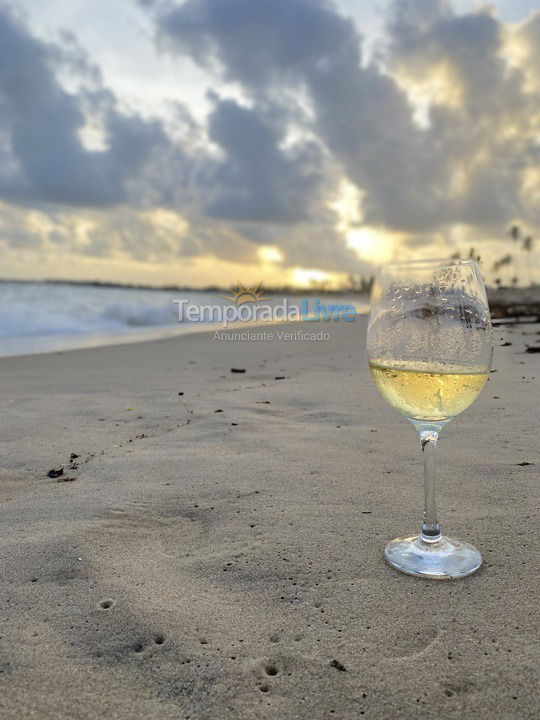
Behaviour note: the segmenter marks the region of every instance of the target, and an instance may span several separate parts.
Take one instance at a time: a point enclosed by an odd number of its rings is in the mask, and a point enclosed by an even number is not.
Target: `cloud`
[[[321,151],[315,142],[299,142],[286,150],[279,147],[285,138],[279,128],[273,127],[256,110],[245,107],[232,100],[217,100],[208,122],[208,136],[222,151],[225,158],[214,163],[208,163],[205,180],[209,190],[210,198],[204,205],[209,216],[223,219],[286,223],[304,221],[309,218],[309,206],[316,197],[321,181]]]
[[[282,223],[306,220],[320,193],[322,156],[316,142],[298,141],[284,149],[285,129],[258,108],[252,108],[214,96],[214,106],[206,131],[209,140],[222,150],[220,159],[204,147],[185,149],[165,132],[163,123],[120,111],[114,94],[102,84],[100,73],[84,54],[73,37],[64,33],[64,47],[44,42],[32,36],[22,22],[6,9],[0,16],[0,65],[8,70],[0,74],[0,106],[3,110],[0,147],[0,196],[15,202],[104,207],[126,203],[146,205],[155,204],[181,209],[198,207],[211,218]],[[72,92],[66,92],[57,75],[58,65],[93,81],[94,87]],[[177,126],[185,126],[186,135],[194,132],[195,122],[185,107],[179,106]],[[90,124],[98,138],[97,147],[89,147],[81,135]]]
[[[225,79],[239,83],[255,103],[277,101],[287,87],[307,94],[312,117],[305,120],[304,130],[313,132],[363,194],[362,211],[365,223],[413,233],[431,232],[456,222],[493,227],[526,215],[521,190],[524,172],[535,156],[535,136],[529,120],[539,114],[538,96],[527,92],[521,68],[509,65],[504,56],[505,27],[485,9],[458,16],[446,0],[400,0],[391,6],[387,26],[387,42],[380,54],[384,64],[363,64],[361,37],[351,21],[340,17],[332,5],[320,0],[189,0],[178,7],[167,7],[158,16],[158,41],[167,51],[187,55],[206,68],[220,68]],[[427,122],[422,126],[417,123],[414,88],[424,97]],[[537,33],[534,15],[527,26],[529,34]]]
[[[424,201],[422,180],[431,169],[421,134],[413,123],[411,110],[404,92],[374,65],[362,67],[361,39],[351,20],[340,17],[332,7],[321,0],[259,0],[256,4],[245,0],[190,0],[183,4],[167,11],[158,18],[159,40],[162,46],[173,52],[186,53],[201,64],[210,67],[217,62],[222,66],[224,77],[241,83],[256,102],[275,102],[284,87],[292,86],[307,93],[313,118],[304,129],[314,131],[348,175],[364,192],[364,217],[369,222],[382,222],[394,227],[418,223],[418,205],[424,204],[421,215],[431,224],[430,203]]]
[[[537,142],[534,126],[540,112],[539,96],[528,91],[522,66],[507,62],[508,29],[486,10],[460,15],[455,14],[447,2],[432,3],[428,13],[425,0],[407,0],[394,4],[394,12],[389,23],[389,66],[410,85],[426,89],[443,73],[450,88],[436,101],[431,103],[429,115],[430,126],[425,134],[431,156],[440,155],[433,184],[440,197],[439,206],[447,203],[447,222],[466,222],[472,225],[495,227],[518,218],[528,221],[532,219],[524,209],[523,178],[533,159]],[[435,219],[445,218],[441,206]]]
[[[394,81],[374,66],[362,67],[361,39],[352,21],[339,16],[333,7],[322,0],[259,0],[255,3],[245,0],[189,0],[180,6],[167,9],[158,15],[158,41],[161,47],[172,53],[189,55],[192,59],[207,68],[221,67],[224,78],[241,84],[256,106],[272,104],[282,109],[284,92],[306,93],[309,107],[304,118],[297,116],[290,122],[306,134],[311,132],[341,166],[349,178],[364,191],[363,215],[366,222],[402,229],[417,229],[431,226],[437,219],[433,206],[424,191],[434,162],[427,152],[422,134],[413,123],[412,112],[405,94]]]
[[[128,182],[145,164],[153,151],[167,141],[159,123],[144,121],[140,117],[124,115],[116,109],[113,97],[105,89],[83,96],[66,92],[55,75],[54,66],[60,56],[57,46],[47,44],[31,36],[21,21],[5,8],[0,14],[0,96],[3,120],[1,128],[4,169],[0,177],[0,194],[5,198],[22,203],[47,202],[71,205],[114,205],[126,200]],[[86,122],[85,103],[92,112],[101,114],[108,149],[96,153],[85,149],[78,133]]]
[[[189,0],[178,6],[166,6],[158,17],[158,39],[162,47],[176,53],[187,54],[204,66],[211,67],[214,60],[220,61],[227,78],[253,88],[279,80],[297,80],[305,75],[314,64],[326,62],[356,44],[358,37],[352,22],[339,16],[329,4],[319,0],[200,0]]]
[[[511,49],[517,51],[518,61],[532,93],[540,89],[540,11],[536,11],[525,21],[515,26],[511,32]]]

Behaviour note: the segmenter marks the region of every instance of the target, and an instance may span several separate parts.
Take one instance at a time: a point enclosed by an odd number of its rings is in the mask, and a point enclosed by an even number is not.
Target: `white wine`
[[[420,363],[413,363],[413,367],[390,366],[369,362],[371,374],[378,389],[387,402],[400,412],[412,419],[427,421],[438,421],[453,418],[467,408],[476,398],[481,391],[489,375],[489,370],[470,368],[456,368],[443,366],[438,370],[428,369]]]

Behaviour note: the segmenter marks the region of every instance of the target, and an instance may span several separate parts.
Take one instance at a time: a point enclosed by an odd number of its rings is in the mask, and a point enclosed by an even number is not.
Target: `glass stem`
[[[432,430],[422,430],[419,434],[420,438],[424,463],[424,476],[425,504],[421,535],[420,536],[421,540],[428,543],[433,543],[439,541],[442,537],[437,517],[435,495],[435,456],[438,437],[438,433]]]

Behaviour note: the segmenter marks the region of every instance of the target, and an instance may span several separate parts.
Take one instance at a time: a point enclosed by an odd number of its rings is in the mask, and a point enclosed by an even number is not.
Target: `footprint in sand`
[[[381,655],[383,659],[388,661],[414,658],[422,654],[427,652],[440,641],[444,633],[440,629],[435,626],[427,626],[419,629],[409,628],[394,630],[390,630],[386,635],[384,644],[381,648]]]
[[[101,529],[113,533],[130,533],[141,530],[153,530],[160,531],[172,526],[177,528],[180,523],[184,523],[186,529],[195,521],[201,521],[206,517],[206,513],[192,506],[177,505],[169,502],[166,506],[158,506],[150,501],[135,501],[124,506],[111,508],[102,522]]]

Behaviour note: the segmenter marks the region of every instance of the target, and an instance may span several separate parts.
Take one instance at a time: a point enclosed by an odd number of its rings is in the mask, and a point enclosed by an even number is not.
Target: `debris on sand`
[[[335,659],[333,659],[330,663],[331,666],[342,672],[347,672],[347,669],[344,664],[339,661]]]
[[[540,353],[540,346],[527,346],[525,352],[530,353]]]
[[[286,379],[285,376],[275,376],[274,380],[282,380]]]
[[[246,372],[245,368],[231,368],[231,373],[244,373]]]
[[[71,453],[70,456],[70,460],[74,460],[80,457],[79,454],[73,453]]]
[[[64,470],[63,468],[60,468],[56,469],[52,469],[48,471],[47,476],[52,479],[57,478],[63,475],[64,474]]]
[[[72,482],[76,480],[76,478],[74,477],[70,477],[65,476],[57,478],[56,482],[59,483],[68,482]]]

